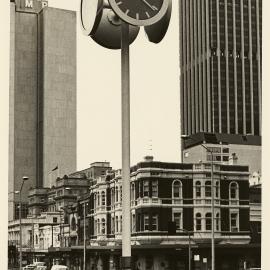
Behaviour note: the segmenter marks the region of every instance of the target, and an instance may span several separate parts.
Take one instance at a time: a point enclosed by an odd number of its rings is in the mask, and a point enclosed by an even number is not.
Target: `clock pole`
[[[131,242],[130,209],[130,75],[129,52],[129,25],[122,20],[121,29],[121,79],[122,83],[121,87],[122,91],[121,93],[122,113],[122,258],[121,263],[122,269],[131,269]]]

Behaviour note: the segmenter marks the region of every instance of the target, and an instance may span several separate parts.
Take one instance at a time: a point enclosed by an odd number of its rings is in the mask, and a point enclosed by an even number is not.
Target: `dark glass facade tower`
[[[262,56],[261,52],[262,40],[262,0],[179,0],[180,18],[180,44],[181,92],[181,126],[182,134],[192,135],[200,132],[234,134],[251,134],[257,136],[261,136],[261,62]]]

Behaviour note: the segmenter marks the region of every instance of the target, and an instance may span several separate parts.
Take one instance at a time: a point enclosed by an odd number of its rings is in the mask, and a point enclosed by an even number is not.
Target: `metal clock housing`
[[[169,4],[169,0],[109,0],[109,3],[114,11],[121,19],[127,23],[132,25],[143,26],[151,25],[157,22],[162,19],[166,12],[168,8]]]
[[[80,16],[81,28],[83,33],[88,36],[93,34],[95,31],[100,21],[102,16],[103,0],[81,0],[80,5]]]

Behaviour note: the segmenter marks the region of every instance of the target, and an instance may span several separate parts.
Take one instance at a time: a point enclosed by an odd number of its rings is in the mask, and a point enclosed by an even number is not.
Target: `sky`
[[[173,0],[173,11],[171,23],[167,34],[163,41],[157,45],[148,42],[142,28],[138,37],[130,47],[131,60],[131,165],[141,161],[146,154],[152,154],[156,160],[180,162],[180,144],[179,67],[177,0]],[[109,50],[99,46],[89,37],[84,36],[80,29],[79,15],[77,21],[77,169],[84,169],[91,163],[97,161],[110,161],[113,168],[121,168],[121,115],[120,92],[120,51]],[[8,109],[9,21],[9,0],[1,1],[0,13],[0,34],[1,38],[0,47],[0,80],[1,84],[0,93],[0,146],[1,160],[0,164],[1,174],[1,196],[2,202],[7,202],[8,148]],[[268,127],[268,103],[270,99],[268,72],[270,68],[269,53],[267,49],[270,45],[267,28],[269,21],[267,12],[270,8],[270,2],[263,0],[263,53],[264,57],[263,68],[263,174],[264,190],[263,205],[265,205],[264,212],[269,215],[270,198],[267,194],[269,183],[268,171],[270,131]],[[78,11],[80,0],[49,0],[49,6]],[[7,247],[5,238],[8,234],[4,232],[0,242],[0,256],[4,258]],[[267,225],[265,213],[263,227],[264,239],[270,239],[270,232],[265,230]],[[267,258],[267,251],[270,247],[270,241],[264,241],[263,255]],[[7,228],[7,221],[0,223],[0,231],[5,232]],[[6,205],[2,203],[3,209],[7,220]],[[265,259],[263,269],[267,269],[268,263]],[[152,144],[152,150],[148,150]]]
[[[180,146],[179,67],[179,56],[177,2],[174,2],[172,18],[168,32],[163,41],[159,44],[150,43],[146,38],[142,27],[138,37],[130,48],[131,90],[131,164],[135,164],[143,159],[146,154],[152,154],[156,160],[180,162]],[[77,20],[77,169],[85,169],[91,162],[100,161],[110,161],[113,168],[121,168],[121,65],[120,50],[111,50],[104,48],[97,44],[89,37],[83,35],[80,27],[79,14]],[[78,10],[80,1],[50,0],[48,6],[66,9]]]

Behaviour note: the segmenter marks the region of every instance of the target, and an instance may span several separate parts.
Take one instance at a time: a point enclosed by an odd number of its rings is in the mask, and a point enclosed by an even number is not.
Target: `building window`
[[[205,184],[205,197],[211,197],[211,181],[206,181]]]
[[[122,185],[120,188],[120,202],[122,202]]]
[[[211,230],[212,226],[212,217],[211,219],[212,215],[211,213],[206,213],[205,218],[205,227],[207,231]]]
[[[106,223],[104,218],[102,218],[101,223],[101,234],[103,234],[104,236],[106,229]]]
[[[220,191],[219,182],[220,181],[216,181],[215,193],[217,194],[215,194],[216,198],[219,198],[219,193],[220,195],[219,189]]]
[[[196,181],[195,188],[195,190],[196,198],[200,198],[201,196],[201,182],[200,181]]]
[[[111,205],[115,204],[114,203],[114,196],[115,196],[114,192],[114,188],[112,188],[111,191]]]
[[[57,223],[57,217],[53,217],[53,223]]]
[[[135,199],[135,185],[133,182],[131,185],[131,201],[134,201]]]
[[[118,186],[116,186],[115,191],[115,201],[117,204],[118,200]]]
[[[149,215],[145,214],[144,215],[144,231],[148,231],[149,229]]]
[[[114,223],[115,221],[113,216],[111,219],[111,234],[112,234],[116,233],[114,232],[115,228],[115,224]]]
[[[100,206],[100,195],[98,191],[97,196],[97,206]]]
[[[182,226],[181,225],[181,212],[177,212],[173,213],[173,221],[175,222],[176,226],[176,230],[180,230]]]
[[[97,219],[97,233],[99,236],[100,232],[100,219]]]
[[[103,206],[107,205],[106,204],[106,200],[105,191],[102,191],[101,196],[102,207]]]
[[[94,210],[97,206],[97,195],[98,194],[94,193]]]
[[[223,156],[223,161],[227,162],[228,160],[229,162],[229,156]]]
[[[238,200],[238,184],[235,182],[231,182],[230,185],[230,189],[229,187],[230,193],[230,199],[236,200],[237,198]]]
[[[117,233],[119,230],[119,224],[118,226],[119,219],[117,215],[115,219],[115,223],[116,227],[115,225],[116,231]]]
[[[219,231],[220,229],[220,216],[218,212],[216,215],[216,231]]]
[[[130,231],[135,232],[136,232],[136,218],[135,214],[132,214],[132,230]]]
[[[196,231],[201,231],[202,227],[202,222],[201,215],[202,214],[198,213],[196,215],[196,223],[195,221],[196,227]]]
[[[155,213],[152,217],[152,231],[157,231],[158,229],[158,215],[156,214]]]
[[[143,196],[148,197],[149,195],[149,181],[148,180],[144,180],[143,183]]]
[[[120,232],[122,232],[122,214],[120,217],[120,227],[119,225],[120,229]]]
[[[156,180],[152,181],[152,197],[158,197],[158,182],[159,181]]]
[[[97,231],[98,227],[97,224],[97,220],[95,220],[94,227],[95,235],[97,235]]]
[[[238,232],[238,227],[239,229],[238,222],[238,213],[234,213],[234,212],[230,214],[230,222],[231,232]]]
[[[76,231],[76,221],[74,216],[73,215],[71,222],[71,229],[72,231]]]
[[[182,185],[181,181],[177,180],[175,180],[174,182],[173,180],[172,189],[173,198],[178,198],[178,199],[182,198]]]

